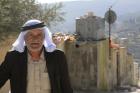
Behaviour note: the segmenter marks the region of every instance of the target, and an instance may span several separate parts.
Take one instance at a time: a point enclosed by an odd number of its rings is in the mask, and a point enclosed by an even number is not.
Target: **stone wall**
[[[76,90],[90,90],[88,89],[92,90],[96,89],[97,83],[97,54],[96,56],[97,52],[97,47],[93,45],[95,44],[90,43],[86,43],[78,48],[75,47],[76,41],[71,42],[67,41],[65,44],[66,51],[65,51],[67,58],[69,70],[71,82],[72,83],[72,87]]]
[[[134,59],[132,54],[128,53],[127,54],[127,65],[126,63],[127,67],[127,75],[126,80],[127,78],[127,84],[132,85],[133,85],[134,71]]]
[[[67,41],[65,44],[65,52],[67,59],[68,63],[69,71],[72,87],[73,87],[75,91],[82,91],[80,90],[87,91],[94,91],[98,89],[101,90],[106,90],[108,89],[107,72],[108,53],[108,40],[102,40],[102,41],[82,42],[78,48],[74,45],[76,45],[76,41]]]
[[[108,47],[109,43],[108,44],[109,41],[107,39],[105,40],[95,42],[97,43],[97,47],[96,45],[97,49],[97,54],[94,55],[97,55],[97,86],[98,90],[102,90],[105,91],[110,89],[109,86],[108,71],[108,66],[109,58],[108,60],[109,56],[109,45]]]
[[[65,44],[65,53],[67,58],[69,71],[71,82],[72,86],[75,91],[108,91],[116,89],[118,87],[124,86],[127,85],[134,85],[134,80],[136,83],[137,79],[136,76],[134,79],[134,74],[136,74],[135,77],[138,73],[137,70],[134,69],[134,64],[133,57],[132,55],[127,53],[127,49],[125,47],[121,47],[117,49],[115,48],[111,48],[111,56],[109,60],[109,54],[108,50],[109,50],[108,44],[108,40],[106,39],[107,40],[95,41],[85,41],[79,42],[79,47],[77,47],[75,46],[77,42],[75,41],[66,41]],[[81,92],[76,92],[79,93]]]
[[[91,14],[92,15],[82,16],[76,19],[76,31],[79,36],[80,34],[80,38],[78,39],[83,40],[98,40],[105,39],[105,22],[104,18],[98,17]]]
[[[117,58],[118,62],[118,82],[119,86],[129,85],[133,85],[133,79],[134,67],[132,66],[134,66],[133,62],[134,64],[133,57],[131,54],[127,53],[127,49],[124,47],[120,47],[118,50],[118,60]]]
[[[137,86],[139,81],[139,64],[136,62],[134,62],[134,70],[133,81],[133,85]]]
[[[111,48],[111,58],[112,59],[108,60],[107,69],[108,74],[107,72],[108,77],[109,89],[110,90],[112,90],[116,88],[117,86],[118,81],[117,83],[118,79],[117,81],[117,71],[118,67],[117,60],[117,54],[118,50],[114,48]]]
[[[119,51],[118,52],[118,58],[119,66],[118,64],[119,71],[118,75],[119,73],[119,84],[120,86],[125,85],[126,85],[127,81],[126,80],[127,66],[126,63],[127,65],[126,61],[127,63],[126,57],[127,59],[127,52],[125,47],[120,47]]]

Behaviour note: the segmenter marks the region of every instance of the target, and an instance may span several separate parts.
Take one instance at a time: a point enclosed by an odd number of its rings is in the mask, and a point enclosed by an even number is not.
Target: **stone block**
[[[100,40],[105,38],[105,20],[102,18],[94,16],[88,16],[90,17],[82,18],[77,18],[76,21],[76,30],[77,34],[81,35],[80,36],[80,39],[83,40]]]

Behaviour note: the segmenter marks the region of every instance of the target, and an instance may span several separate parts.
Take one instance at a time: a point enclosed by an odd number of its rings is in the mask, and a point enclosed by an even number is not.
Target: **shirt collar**
[[[40,58],[39,60],[43,60],[44,61],[45,60],[44,53],[44,48],[43,48],[41,53]],[[31,59],[32,61],[31,56],[28,52],[28,58],[30,61]]]

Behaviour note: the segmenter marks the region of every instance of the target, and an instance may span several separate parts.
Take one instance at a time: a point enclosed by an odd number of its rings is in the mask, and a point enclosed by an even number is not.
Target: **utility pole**
[[[116,13],[112,10],[111,11],[112,5],[107,12],[105,14],[105,19],[106,21],[109,25],[109,59],[111,56],[111,24],[112,24],[116,21],[117,17]]]

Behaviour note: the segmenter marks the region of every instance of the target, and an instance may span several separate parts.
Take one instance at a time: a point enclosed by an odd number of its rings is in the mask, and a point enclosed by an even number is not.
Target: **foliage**
[[[19,32],[21,27],[23,24],[25,22],[30,19],[38,19],[44,21],[48,26],[55,25],[60,22],[64,21],[64,19],[63,17],[65,13],[62,11],[61,10],[63,6],[63,4],[62,3],[50,4],[52,5],[46,4],[42,5],[35,2],[35,0],[0,0],[0,36],[6,37],[5,36],[10,34],[14,32]]]

